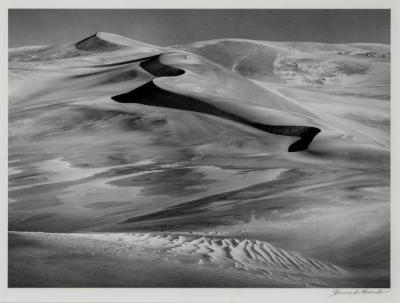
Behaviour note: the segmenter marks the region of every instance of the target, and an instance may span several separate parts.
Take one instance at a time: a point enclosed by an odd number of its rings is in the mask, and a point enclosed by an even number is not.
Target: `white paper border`
[[[399,22],[398,1],[394,0],[284,0],[246,0],[240,1],[228,0],[208,1],[159,0],[133,1],[115,0],[111,1],[101,0],[10,0],[1,2],[0,29],[0,40],[2,53],[1,60],[1,89],[2,98],[0,104],[1,168],[0,180],[1,188],[0,212],[1,216],[0,249],[0,302],[172,302],[306,302],[360,302],[364,303],[375,302],[400,302],[399,283],[399,224],[400,204],[399,197],[400,180],[399,171],[399,157],[400,147],[399,136],[396,131],[400,130],[399,92],[398,88],[399,82]],[[391,71],[392,75],[391,110],[391,254],[391,288],[390,293],[381,295],[371,295],[337,296],[331,297],[332,289],[274,289],[226,288],[222,289],[210,288],[189,289],[185,288],[166,289],[158,288],[99,288],[95,289],[75,288],[27,289],[7,289],[7,235],[8,227],[7,220],[8,208],[7,188],[8,178],[8,107],[8,12],[9,8],[94,8],[98,9],[171,8],[209,8],[290,9],[391,9]]]

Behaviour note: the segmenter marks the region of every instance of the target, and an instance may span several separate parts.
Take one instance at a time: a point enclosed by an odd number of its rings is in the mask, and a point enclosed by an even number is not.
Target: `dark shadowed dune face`
[[[172,66],[167,65],[163,64],[160,60],[160,55],[159,55],[155,57],[150,58],[152,59],[145,60],[140,63],[140,67],[141,67],[148,72],[153,75],[157,77],[179,76],[183,74],[184,74],[184,70],[172,67]]]
[[[114,44],[105,40],[100,39],[96,34],[93,35],[75,44],[76,48],[78,49],[90,51],[92,50],[95,51],[112,51],[120,47],[122,47],[117,44]]]
[[[390,259],[390,49],[388,45],[299,43],[240,40],[213,40],[172,47],[158,47],[111,34],[99,33],[77,43],[62,46],[17,48],[9,50],[9,228],[10,232],[9,265],[11,286],[104,286],[145,287],[151,286],[320,287],[388,287]],[[99,273],[98,278],[92,279],[88,272]],[[62,278],[56,278],[59,271],[67,272]]]
[[[274,134],[280,135],[301,137],[301,139],[290,145],[288,151],[293,152],[301,151],[307,149],[312,140],[320,131],[319,128],[303,126],[284,126],[255,123],[245,117],[243,117],[233,114],[228,111],[222,110],[217,107],[205,102],[181,95],[172,93],[159,88],[151,81],[128,93],[111,97],[114,100],[121,103],[137,103],[152,106],[171,108],[207,114],[237,122],[243,124]]]

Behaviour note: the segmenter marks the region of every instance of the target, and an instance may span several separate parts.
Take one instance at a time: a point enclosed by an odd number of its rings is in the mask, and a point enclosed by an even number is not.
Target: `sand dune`
[[[39,286],[139,286],[369,287],[385,287],[389,286],[390,241],[390,46],[378,44],[326,44],[307,42],[279,42],[232,39],[208,40],[180,46],[159,47],[111,34],[99,33],[80,41],[63,45],[26,47],[9,50],[9,183],[10,277],[12,286],[29,286],[32,280]],[[299,152],[288,153],[290,145]],[[66,272],[64,279],[58,275],[60,271]]]
[[[217,102],[209,103],[205,102],[181,95],[172,93],[161,89],[152,81],[128,93],[112,97],[113,100],[124,103],[138,103],[146,105],[171,108],[197,112],[211,115],[234,121],[240,123],[274,134],[280,135],[301,137],[302,138],[289,146],[288,151],[291,152],[301,151],[307,149],[312,140],[320,131],[318,128],[306,126],[278,125],[271,125],[255,122],[249,119],[247,115],[243,116],[233,113],[240,110],[233,103],[228,110],[226,104],[222,104],[221,108]],[[277,116],[281,116],[274,111],[269,115],[264,117],[274,116],[275,120]]]
[[[227,238],[214,236],[202,236],[190,234],[167,234],[135,233],[131,234],[121,233],[108,233],[94,234],[72,233],[68,234],[60,233],[45,233],[13,232],[9,235],[15,241],[29,241],[33,244],[52,248],[64,249],[66,254],[70,252],[85,254],[98,255],[134,261],[144,255],[158,263],[152,255],[162,253],[164,261],[173,258],[179,267],[187,268],[185,274],[189,276],[191,268],[199,268],[217,274],[223,272],[229,277],[243,275],[244,281],[249,274],[255,275],[266,285],[280,283],[296,287],[307,286],[323,286],[327,282],[335,281],[340,285],[340,279],[347,279],[349,274],[337,266],[314,259],[305,257],[298,253],[284,250],[275,247],[268,243],[255,240]],[[135,285],[135,276],[130,282],[118,281],[123,285],[142,286],[139,284]],[[30,284],[35,285],[34,280]],[[11,266],[16,266],[12,262]],[[13,258],[13,262],[17,260]]]
[[[220,64],[246,77],[256,80],[275,82],[289,81],[294,83],[311,84],[358,84],[365,85],[367,80],[371,84],[389,84],[389,74],[383,71],[389,69],[390,53],[390,46],[382,44],[330,44],[306,42],[277,42],[229,39],[198,42],[188,45],[177,46],[176,49],[183,49],[202,56]]]
[[[137,52],[141,51],[141,48],[150,48],[154,46],[137,41],[121,36],[113,34],[103,32],[99,32],[95,34],[76,43],[75,46],[78,49],[89,51],[110,51],[115,50],[119,48],[130,47],[134,47]]]
[[[251,111],[252,107],[248,105],[245,107],[237,105],[243,102],[219,102],[215,102],[213,98],[209,98],[204,101],[159,88],[157,79],[127,93],[112,97],[113,100],[124,103],[139,103],[152,106],[157,106],[178,109],[203,113],[234,121],[240,123],[271,133],[280,135],[301,137],[301,139],[289,146],[288,151],[293,152],[307,149],[312,140],[321,130],[315,127],[307,126],[299,126],[291,125],[298,122],[300,118],[295,119],[291,118],[291,112],[287,111],[284,113],[273,110],[263,116],[259,117],[254,121],[255,113],[260,113],[259,109]],[[185,71],[163,63],[164,61],[174,63],[179,65],[181,63],[180,59],[184,57],[184,64],[190,64],[191,61],[199,65],[200,59],[188,54],[176,53],[170,53],[162,55],[156,56],[139,63],[141,67],[156,77],[171,77],[184,75]],[[278,120],[289,125],[268,125],[269,119],[273,123]],[[185,82],[185,76],[179,78],[179,81]],[[166,84],[164,80],[161,84]],[[286,99],[282,99],[282,103]]]

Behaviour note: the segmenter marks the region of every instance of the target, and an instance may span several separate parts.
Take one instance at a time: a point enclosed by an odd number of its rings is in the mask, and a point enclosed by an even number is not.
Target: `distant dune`
[[[218,63],[246,77],[257,80],[276,82],[287,81],[298,83],[335,84],[365,83],[365,80],[387,84],[388,78],[388,73],[382,73],[382,68],[387,68],[390,58],[390,46],[382,44],[330,44],[306,42],[277,42],[231,39],[198,42],[188,45],[177,46],[176,49],[183,49],[202,56]],[[370,61],[371,56],[375,62]]]
[[[158,48],[152,45],[133,40],[125,37],[113,34],[101,32],[99,32],[91,36],[76,43],[75,46],[78,49],[88,51],[100,51],[98,52],[107,51],[113,51],[118,49],[122,49],[128,47],[134,47],[136,52],[152,50]]]
[[[390,287],[390,46],[381,44],[328,44],[309,42],[281,42],[234,39],[219,39],[166,47],[155,46],[112,34],[100,32],[78,42],[49,46],[27,46],[9,50],[9,287]]]

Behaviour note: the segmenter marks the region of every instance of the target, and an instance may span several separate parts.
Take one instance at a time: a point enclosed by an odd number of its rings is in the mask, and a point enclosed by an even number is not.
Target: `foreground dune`
[[[30,287],[57,286],[66,283],[73,287],[72,280],[81,280],[81,276],[69,276],[52,278],[57,270],[75,266],[76,256],[90,260],[91,266],[82,265],[86,270],[80,269],[80,275],[92,275],[94,272],[92,264],[103,267],[102,261],[127,264],[128,271],[116,266],[111,274],[106,270],[101,277],[92,276],[89,286],[133,286],[140,287],[153,286],[157,283],[168,286],[175,286],[186,279],[185,286],[197,287],[212,286],[254,286],[319,287],[329,285],[339,287],[344,285],[356,287],[364,284],[359,281],[352,281],[351,274],[334,265],[305,257],[298,253],[282,250],[262,241],[243,239],[225,238],[221,236],[203,236],[192,234],[110,233],[93,234],[71,233],[10,232],[11,254],[9,267],[11,272],[10,286],[23,284]],[[56,270],[40,268],[42,278],[38,280],[19,276],[16,271],[27,271],[26,267],[43,267],[47,263],[53,264],[57,260],[63,260]],[[157,279],[155,270],[165,270],[167,266],[172,273],[166,282],[166,277],[157,282],[151,279]],[[137,268],[136,262],[148,265],[141,277],[133,273]],[[31,256],[27,257],[25,253],[21,253],[22,249],[30,251]],[[114,280],[109,284],[107,275],[111,275]],[[210,278],[204,282],[205,276]],[[213,280],[223,278],[223,281]],[[42,281],[48,281],[46,286]],[[374,279],[369,278],[371,283]]]
[[[199,286],[270,287],[388,287],[390,258],[390,194],[390,46],[378,44],[327,44],[299,42],[275,42],[232,39],[202,41],[186,45],[159,47],[108,33],[99,33],[78,42],[59,46],[26,47],[9,50],[9,286],[50,286],[73,287],[79,286],[162,287]]]

